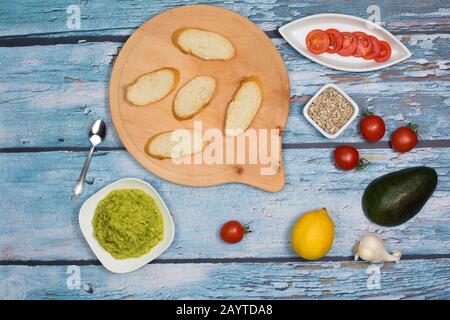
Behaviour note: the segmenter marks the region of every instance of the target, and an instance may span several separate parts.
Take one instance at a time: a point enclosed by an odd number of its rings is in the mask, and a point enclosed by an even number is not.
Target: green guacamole
[[[147,253],[163,239],[163,217],[157,204],[153,198],[143,191],[136,189],[122,189],[112,191],[103,199],[97,205],[93,221],[94,235],[104,249],[108,251],[114,258],[118,259],[137,258]]]

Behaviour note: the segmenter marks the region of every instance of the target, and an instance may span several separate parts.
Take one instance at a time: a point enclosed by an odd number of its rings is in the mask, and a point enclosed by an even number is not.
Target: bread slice
[[[176,119],[183,120],[189,119],[191,118],[209,104],[214,94],[216,86],[216,80],[210,76],[199,76],[192,79],[181,88],[174,99],[173,108],[173,112]]]
[[[205,60],[231,60],[235,55],[235,49],[232,43],[225,37],[217,33],[195,28],[182,28],[174,32],[172,36],[173,43],[182,51],[185,53],[190,54]]]
[[[165,97],[176,87],[179,79],[179,71],[174,68],[166,67],[140,76],[133,84],[128,86],[126,96],[127,100],[131,103],[138,106],[148,105]]]
[[[263,85],[261,80],[257,76],[253,76],[244,79],[241,83],[228,107],[225,124],[225,132],[227,136],[237,136],[244,132],[250,125],[260,107],[263,97]]]
[[[202,134],[194,130],[182,129],[176,129],[178,130],[168,131],[157,134],[149,139],[145,146],[145,152],[152,157],[159,159],[176,159],[202,151],[206,145],[203,140]]]

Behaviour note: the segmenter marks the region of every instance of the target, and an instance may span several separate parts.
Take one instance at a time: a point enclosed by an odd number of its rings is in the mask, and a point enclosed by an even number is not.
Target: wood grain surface
[[[233,182],[248,184],[267,191],[278,192],[284,185],[284,167],[280,158],[281,136],[288,116],[290,103],[289,79],[282,59],[270,40],[259,28],[245,18],[229,10],[212,6],[195,5],[184,6],[161,13],[144,23],[126,42],[114,64],[110,82],[109,95],[110,110],[115,128],[127,150],[136,160],[151,172],[171,182],[193,186],[207,186]],[[248,162],[253,146],[234,152],[234,148],[225,147],[238,144],[238,137],[224,137],[224,125],[228,106],[241,82],[248,77],[257,77],[262,83],[263,98],[260,107],[248,129],[258,134],[259,130],[266,130],[265,139],[271,140],[270,130],[280,130],[275,137],[278,147],[277,150],[268,143],[264,146],[260,138],[254,147],[274,158],[274,164],[263,163],[260,159],[254,164]],[[217,163],[208,163],[203,159],[199,163],[194,160],[195,156],[186,157],[189,164],[176,162],[171,159],[157,159],[149,156],[145,151],[145,146],[150,138],[160,133],[180,129],[196,130],[196,123],[201,126],[200,134],[204,135],[211,129],[221,132],[220,139],[212,142],[218,148],[214,152],[225,155]],[[237,52],[232,59],[225,61],[206,61],[184,53],[175,46],[172,39],[174,32],[187,27],[203,29],[221,34],[232,42]],[[124,89],[142,75],[166,67],[176,68],[180,73],[179,86],[164,98],[149,105],[137,107],[126,100]],[[191,120],[180,121],[173,116],[172,105],[179,88],[198,75],[212,75],[218,83],[214,96],[208,106]],[[270,175],[262,172],[264,167],[277,166]],[[225,156],[234,153],[233,161],[225,161]],[[237,160],[241,156],[248,160],[240,165]],[[202,156],[207,157],[206,149]]]
[[[114,57],[122,44],[114,42],[85,42],[77,44],[68,44],[22,47],[0,47],[0,62],[2,66],[0,100],[3,106],[0,121],[0,148],[33,148],[38,147],[73,148],[86,147],[86,134],[92,122],[99,117],[106,120],[109,130],[108,135],[102,147],[122,147],[112,124],[108,103],[108,84]],[[354,99],[361,109],[369,108],[383,117],[389,130],[409,122],[418,123],[423,140],[445,140],[450,136],[448,103],[450,96],[449,58],[446,54],[450,38],[450,34],[434,35],[407,35],[399,37],[414,54],[411,58],[402,63],[376,73],[351,74],[322,67],[302,57],[283,40],[277,38],[271,39],[284,59],[291,81],[291,104],[289,117],[284,132],[283,143],[294,144],[329,143],[302,115],[302,107],[326,83],[335,83]],[[342,135],[333,141],[340,142],[362,142],[355,120]],[[26,116],[17,117],[17,111]],[[15,130],[17,124],[21,127],[20,131]],[[388,134],[382,141],[389,140]]]
[[[329,255],[336,257],[349,257],[353,245],[358,237],[368,231],[378,231],[391,249],[401,249],[404,254],[448,254],[450,247],[448,239],[450,225],[446,223],[450,209],[450,154],[446,148],[421,149],[400,156],[389,150],[361,150],[361,154],[375,164],[363,172],[340,172],[330,160],[332,149],[291,149],[283,151],[286,162],[286,185],[282,192],[273,194],[261,191],[251,187],[235,184],[203,188],[184,187],[164,181],[150,174],[140,166],[124,151],[98,152],[92,162],[85,191],[76,205],[69,203],[70,192],[85,155],[80,152],[68,152],[16,153],[0,154],[2,190],[0,201],[5,204],[1,215],[3,231],[0,235],[0,260],[91,260],[95,258],[82,237],[77,221],[79,206],[95,191],[116,180],[130,176],[143,179],[155,187],[165,201],[173,215],[176,230],[174,243],[160,259],[296,257],[290,248],[289,235],[293,223],[304,211],[327,207],[336,225],[336,241]],[[411,163],[425,165],[432,163],[438,172],[440,181],[434,196],[419,215],[406,224],[393,228],[384,228],[371,223],[363,214],[360,203],[362,194],[368,183],[382,174],[410,166]],[[229,219],[237,219],[251,224],[254,231],[241,243],[231,246],[221,242],[217,235],[219,227]],[[46,165],[36,166],[38,162]],[[34,199],[27,202],[22,199]]]
[[[436,259],[432,262],[421,260],[410,260],[397,264],[379,265],[381,280],[380,289],[371,289],[369,277],[373,272],[366,263],[340,261],[304,263],[299,262],[227,263],[214,263],[150,264],[132,273],[118,275],[105,272],[102,266],[90,265],[80,266],[78,270],[71,265],[37,266],[0,266],[0,280],[2,284],[2,297],[21,299],[447,299],[450,294],[450,280],[448,276],[450,265],[450,259]],[[79,287],[72,286],[68,277],[75,271],[80,273],[81,283]],[[150,281],[156,274],[159,281]]]
[[[352,74],[325,68],[302,57],[279,36],[277,28],[294,19],[317,13],[336,12],[369,18],[371,1],[309,1],[229,0],[222,5],[251,20],[269,36],[283,58],[289,73],[291,88],[291,108],[283,139],[286,185],[282,192],[271,194],[239,183],[203,188],[184,187],[167,182],[149,173],[126,152],[113,127],[108,107],[108,83],[114,61],[126,40],[146,20],[165,10],[197,2],[193,1],[80,1],[81,29],[67,29],[67,7],[74,3],[68,0],[19,0],[0,2],[0,106],[0,203],[0,299],[117,299],[244,298],[267,299],[450,299],[450,257],[450,55],[450,21],[448,4],[444,1],[377,1],[381,16],[381,23],[409,48],[413,54],[407,61],[379,72]],[[174,215],[176,235],[173,245],[161,257],[142,269],[126,275],[113,275],[103,268],[87,246],[79,230],[77,217],[82,201],[107,184],[122,177],[137,177],[151,183],[162,195]],[[303,106],[316,91],[326,83],[334,83],[346,91],[362,109],[369,107],[385,119],[389,132],[408,122],[418,123],[422,141],[414,152],[400,155],[389,150],[389,133],[379,143],[367,144],[360,138],[356,121],[335,141],[331,142],[320,135],[301,115]],[[361,210],[360,200],[363,190],[371,180],[385,173],[414,165],[427,165],[436,168],[440,179],[437,190],[420,214],[404,225],[392,228],[378,227],[366,219]],[[322,206],[327,206],[336,224],[336,240],[328,256],[318,262],[306,262],[296,257],[290,249],[289,232],[293,222],[302,212]],[[352,262],[351,247],[358,236],[367,231],[378,231],[389,249],[401,249],[405,256],[401,263],[380,265],[381,286],[368,289],[369,265],[362,262]],[[69,200],[71,190],[81,169],[88,148],[87,129],[96,118],[105,118],[109,130],[107,138],[94,158],[88,176],[88,184],[79,202],[73,205]],[[335,145],[353,143],[374,165],[362,172],[340,172],[332,165],[331,154]],[[251,222],[254,230],[241,244],[231,247],[218,240],[217,233],[220,225],[230,219]],[[72,289],[68,284],[70,273],[78,267],[81,275],[81,287]],[[150,281],[156,274],[159,281]],[[208,0],[201,3],[218,4]]]

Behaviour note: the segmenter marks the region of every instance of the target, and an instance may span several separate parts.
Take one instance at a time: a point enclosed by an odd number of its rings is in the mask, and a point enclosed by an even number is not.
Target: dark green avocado
[[[422,166],[404,169],[384,175],[372,181],[365,190],[362,199],[362,205],[364,212],[368,219],[377,224],[383,226],[396,226],[406,222],[416,215],[420,211],[436,189],[438,178],[436,171],[432,168]]]

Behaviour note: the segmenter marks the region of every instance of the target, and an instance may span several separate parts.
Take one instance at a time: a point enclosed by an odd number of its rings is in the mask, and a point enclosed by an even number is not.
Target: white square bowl
[[[337,137],[349,126],[351,122],[353,122],[359,113],[359,109],[357,104],[342,90],[334,84],[327,84],[320,89],[308,102],[303,109],[303,114],[308,121],[323,135],[329,139],[333,139]],[[353,107],[354,111],[352,115],[349,119],[337,132],[332,135],[326,132],[309,116],[308,111],[310,106],[321,93],[328,88],[333,88],[348,100]]]
[[[116,273],[125,273],[133,271],[149,263],[163,253],[171,244],[174,238],[174,225],[172,217],[167,207],[162,199],[155,189],[149,184],[141,180],[133,178],[126,178],[114,182],[106,186],[86,200],[80,208],[79,217],[79,222],[81,230],[91,249],[107,270]],[[116,259],[108,252],[103,248],[94,236],[94,232],[92,222],[98,202],[107,196],[111,191],[119,189],[130,189],[130,188],[142,190],[155,199],[158,206],[163,217],[164,235],[162,240],[146,254],[138,258],[120,259]]]

